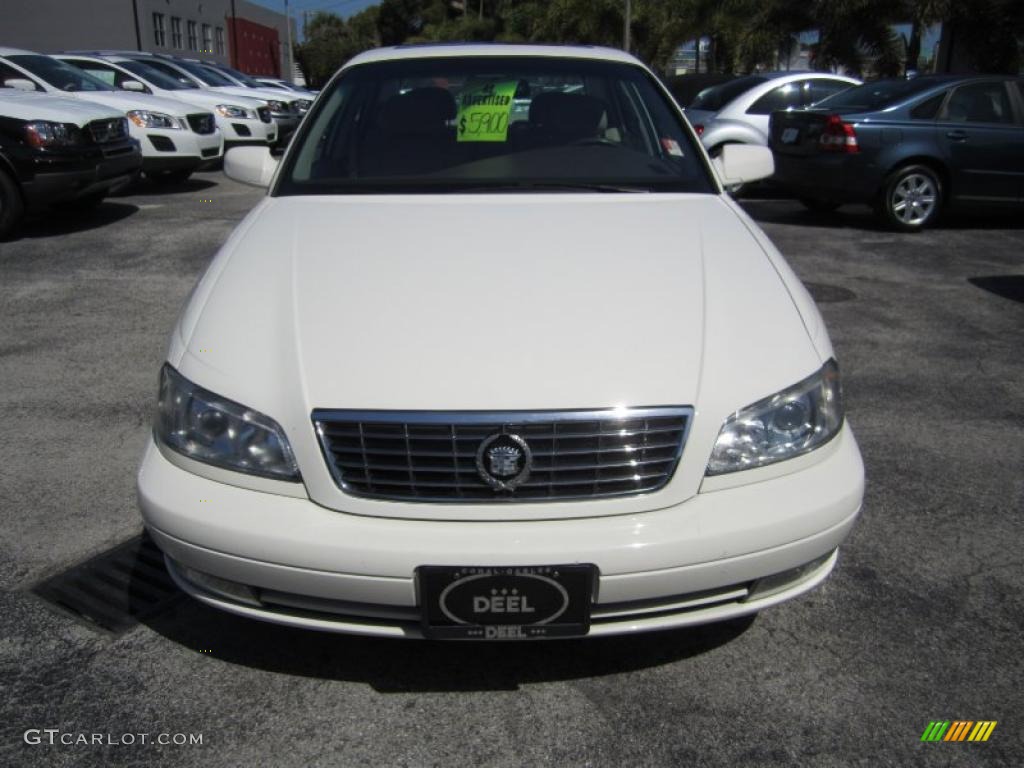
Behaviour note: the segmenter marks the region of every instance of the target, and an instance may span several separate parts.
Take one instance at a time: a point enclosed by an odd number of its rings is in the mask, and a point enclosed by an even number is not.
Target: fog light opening
[[[187,581],[203,590],[236,602],[240,602],[257,607],[262,606],[254,590],[248,586],[209,574],[175,563],[176,568],[181,576]]]
[[[745,601],[764,598],[772,594],[792,588],[812,575],[828,562],[837,551],[833,550],[805,564],[786,571],[759,579],[753,583]]]

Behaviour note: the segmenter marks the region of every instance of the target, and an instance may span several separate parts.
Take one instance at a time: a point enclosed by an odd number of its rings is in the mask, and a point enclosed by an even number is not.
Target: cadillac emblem
[[[528,479],[532,462],[532,456],[529,446],[523,438],[514,434],[499,433],[490,436],[483,441],[477,451],[476,464],[479,476],[495,490],[512,491]]]

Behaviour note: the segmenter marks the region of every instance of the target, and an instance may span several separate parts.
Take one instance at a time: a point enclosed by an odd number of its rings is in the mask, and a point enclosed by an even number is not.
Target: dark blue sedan
[[[927,76],[909,80],[882,80],[850,88],[806,110],[774,112],[769,136],[776,163],[775,180],[813,210],[830,210],[849,202],[871,203],[890,227],[913,232],[935,222],[947,206],[1007,207],[1024,205],[1024,80],[1013,76]]]

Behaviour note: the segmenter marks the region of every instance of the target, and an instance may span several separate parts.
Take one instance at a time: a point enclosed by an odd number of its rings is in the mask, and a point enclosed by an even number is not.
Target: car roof
[[[641,64],[636,58],[621,50],[598,46],[497,43],[431,43],[427,44],[411,44],[373,49],[357,55],[347,62],[345,68],[364,63],[406,59],[451,57],[507,56],[571,58],[611,61],[633,64]]]
[[[13,55],[34,54],[39,55],[38,52],[29,50],[0,46],[0,55],[4,56]]]

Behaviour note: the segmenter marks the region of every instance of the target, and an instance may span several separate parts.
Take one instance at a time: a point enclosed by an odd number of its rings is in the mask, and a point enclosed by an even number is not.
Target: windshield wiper
[[[522,182],[520,183],[471,184],[466,185],[454,183],[445,190],[452,193],[465,192],[491,191],[496,192],[528,192],[538,190],[561,191],[592,191],[606,193],[646,193],[652,190],[642,187],[601,183],[577,182]]]

